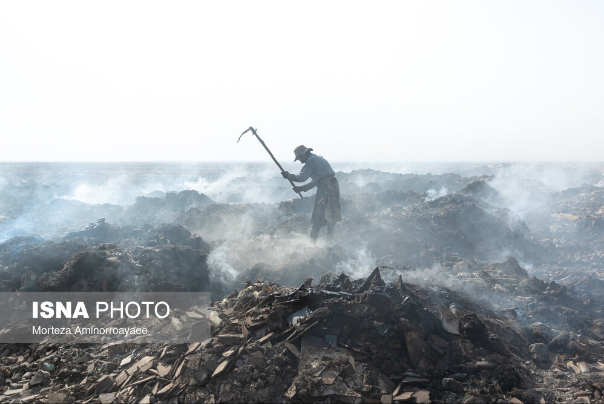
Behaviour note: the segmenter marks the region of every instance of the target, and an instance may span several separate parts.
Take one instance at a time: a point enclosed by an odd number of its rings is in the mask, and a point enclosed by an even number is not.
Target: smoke
[[[377,259],[375,258],[374,254],[365,247],[361,247],[352,252],[349,258],[343,261],[337,263],[335,267],[336,273],[343,273],[353,278],[363,278],[370,274],[376,264]]]
[[[251,268],[260,264],[267,273],[259,277],[270,278],[281,276],[281,283],[290,286],[287,280],[298,275],[293,268],[306,266],[310,257],[318,251],[325,251],[326,245],[324,240],[320,240],[316,245],[311,242],[308,236],[309,219],[291,220],[280,210],[278,205],[251,204],[249,205],[219,205],[220,209],[210,210],[209,214],[204,210],[187,212],[189,228],[212,244],[212,249],[207,261],[209,269],[214,281],[223,283],[225,288],[240,287],[236,283],[238,276]]]
[[[113,177],[110,177],[104,182],[96,184],[86,183],[81,183],[77,185],[70,195],[66,195],[62,198],[69,200],[75,200],[90,204],[104,204],[106,203],[118,205],[124,205],[133,204],[136,197],[145,191],[142,189],[133,189],[130,185],[132,180],[129,175],[121,174]]]
[[[274,203],[295,196],[274,165],[264,164],[236,164],[222,163],[192,164],[171,164],[151,166],[137,166],[116,168],[109,166],[102,166],[103,176],[96,172],[91,173],[83,170],[83,174],[68,176],[61,181],[68,183],[67,192],[59,197],[71,200],[76,200],[90,204],[99,204],[132,205],[138,196],[153,195],[170,192],[179,192],[185,190],[195,190],[208,196],[219,203]]]
[[[443,267],[438,263],[426,268],[415,268],[411,267],[399,268],[394,268],[386,266],[380,266],[380,273],[383,280],[388,283],[396,283],[401,275],[403,282],[417,285],[436,292],[443,288],[462,294],[494,310],[513,307],[521,307],[523,302],[517,300],[513,294],[503,289],[494,292],[492,286],[484,280],[478,277],[473,277],[468,273],[459,273]],[[343,273],[354,279],[364,278],[368,276],[379,263],[371,251],[364,249],[359,249],[354,255],[336,265],[336,275]],[[531,264],[527,264],[527,269],[531,268]]]
[[[163,198],[166,193],[194,189],[202,191],[224,203],[278,202],[294,195],[274,166],[266,164],[143,164],[60,164],[17,164],[8,165],[0,181],[0,216],[6,217],[0,223],[0,240],[16,236],[36,234],[48,239],[57,239],[72,231],[80,230],[88,224],[102,218],[121,225],[142,225],[146,222],[137,222],[140,218],[130,217],[123,208],[131,208],[138,196],[153,196]],[[168,215],[164,215],[170,221],[174,221],[176,217]]]
[[[0,244],[7,240],[14,237],[33,236],[37,236],[35,222],[26,216],[22,216],[15,218],[10,218],[6,216],[0,216]]]
[[[370,204],[375,213],[371,216],[362,210],[356,210],[357,202],[368,203],[368,195],[348,196],[344,192],[343,199],[345,222],[337,226],[332,251],[336,252],[330,257],[322,256],[320,251],[328,247],[321,237],[317,246],[308,243],[308,218],[304,215],[291,217],[275,205],[237,205],[238,209],[232,208],[213,212],[211,216],[200,221],[200,225],[191,227],[189,223],[184,223],[210,241],[218,242],[224,251],[221,256],[231,270],[242,273],[260,263],[265,271],[272,269],[281,284],[293,286],[300,279],[294,268],[303,268],[306,275],[320,276],[324,272],[346,273],[354,278],[366,277],[379,263],[416,266],[429,268],[404,274],[423,284],[431,283],[461,291],[476,292],[467,286],[475,281],[458,282],[449,279],[445,283],[440,266],[441,254],[421,256],[422,243],[450,244],[445,248],[457,248],[451,240],[434,240],[435,236],[449,238],[447,226],[460,226],[454,222],[443,222],[441,229],[437,227],[429,231],[440,230],[444,234],[430,234],[424,226],[419,235],[411,217],[418,214],[404,206],[404,202],[395,197],[386,199],[382,205],[378,202],[381,197],[392,194],[377,194],[372,197]],[[485,217],[453,229],[458,232],[466,225],[473,234],[493,234],[493,240],[484,240],[492,251],[481,250],[481,257],[503,262],[509,254],[523,259],[523,253],[513,249],[514,237],[522,237],[524,224],[515,213],[491,208],[484,205]],[[381,184],[388,184],[393,174],[362,169],[349,177],[360,187],[385,179]],[[445,180],[434,176],[412,176],[405,180],[421,189],[431,182]],[[431,201],[449,195],[449,187],[429,188],[424,197],[424,201]],[[230,185],[239,173],[222,178],[222,186]],[[445,176],[451,181],[471,183],[473,178],[464,179],[457,176]],[[491,226],[489,220],[499,220],[491,233],[484,228]],[[352,210],[346,210],[346,204],[355,205]],[[459,244],[467,243],[466,239],[460,237]],[[475,254],[471,247],[466,254]],[[213,270],[220,270],[221,266],[217,264]],[[431,223],[423,222],[422,226]]]
[[[448,191],[446,187],[444,187],[437,191],[433,188],[429,189],[426,193],[427,194],[426,199],[426,201],[433,201],[439,198],[446,196],[448,193]]]
[[[270,277],[274,277],[278,272],[284,281],[297,274],[290,272],[297,266],[305,266],[315,250],[321,249],[322,242],[317,245],[312,244],[306,235],[297,234],[283,235],[271,235],[247,230],[239,234],[231,233],[229,238],[224,238],[219,242],[214,242],[212,250],[208,258],[208,268],[214,275],[216,280],[222,281],[230,287],[240,274],[256,265],[261,264]],[[221,272],[227,272],[223,276]]]
[[[268,278],[277,279],[281,284],[294,285],[306,276],[319,276],[326,272],[345,273],[355,278],[367,276],[378,264],[413,266],[424,269],[385,271],[383,276],[393,278],[401,274],[406,281],[429,285],[437,285],[476,294],[481,280],[463,280],[443,274],[445,270],[440,266],[444,256],[451,253],[470,259],[482,255],[501,262],[509,253],[534,265],[522,264],[537,271],[539,262],[514,250],[506,238],[499,245],[497,237],[521,238],[522,218],[530,227],[542,219],[545,240],[548,236],[551,205],[561,190],[584,184],[603,185],[602,172],[577,165],[419,164],[334,164],[341,185],[343,222],[337,225],[333,241],[327,241],[322,233],[316,246],[309,241],[310,212],[312,208],[312,191],[301,200],[293,192],[273,164],[223,164],[62,165],[21,167],[5,171],[0,178],[0,241],[19,235],[37,234],[45,238],[59,238],[103,217],[110,223],[139,227],[161,221],[182,224],[211,243],[212,249],[207,261],[214,282],[231,285],[245,272],[260,266]],[[472,221],[463,216],[463,224],[439,209],[439,203],[424,204],[455,193],[483,175],[493,176],[488,182],[499,194],[500,198],[484,200],[489,204],[510,209],[509,215],[485,205],[471,211],[500,221],[495,225],[512,230],[503,235],[495,232],[492,240],[476,240],[463,233],[466,225],[477,235],[493,222]],[[179,211],[165,208],[165,192],[195,190],[208,196],[218,203],[208,206],[185,206]],[[146,200],[146,209],[134,203],[139,196],[155,196],[157,200]],[[454,209],[455,198],[445,198],[441,203]],[[285,168],[296,173],[301,165],[289,163]],[[433,215],[423,214],[429,206],[435,206]]]
[[[533,263],[529,262],[519,261],[519,265],[526,270],[529,275],[532,275],[533,273],[534,266]]]
[[[402,277],[403,282],[417,285],[428,289],[437,292],[442,288],[445,288],[466,296],[479,303],[494,310],[499,310],[503,308],[523,307],[524,303],[520,301],[510,292],[502,288],[499,289],[495,288],[484,280],[480,278],[470,276],[470,274],[459,274],[455,271],[452,272],[448,269],[436,264],[428,268],[424,268],[399,270],[381,270],[381,276],[387,282],[397,282],[399,275]],[[449,303],[444,300],[443,303]]]
[[[207,263],[210,275],[210,279],[212,282],[229,285],[235,282],[238,272],[229,263],[228,256],[229,250],[227,244],[223,244],[213,248],[207,259]]]
[[[542,210],[550,204],[552,198],[556,193],[570,188],[579,187],[585,184],[595,185],[602,182],[602,173],[595,169],[586,166],[578,165],[538,165],[519,164],[500,167],[489,184],[504,197],[497,201],[487,201],[498,206],[506,207],[515,212],[523,219],[532,213]]]

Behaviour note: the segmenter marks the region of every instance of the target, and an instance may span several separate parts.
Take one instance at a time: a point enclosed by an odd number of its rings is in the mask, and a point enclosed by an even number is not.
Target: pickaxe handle
[[[281,172],[285,171],[269,149],[264,142],[258,135],[256,131],[251,125],[248,129],[241,134],[238,140],[239,143],[239,141],[243,135],[249,131],[251,131],[256,138],[257,138],[268,153],[272,159],[279,168]],[[288,180],[292,186],[293,187],[295,187],[294,183],[289,179]],[[300,198],[304,198],[300,192],[297,192]]]

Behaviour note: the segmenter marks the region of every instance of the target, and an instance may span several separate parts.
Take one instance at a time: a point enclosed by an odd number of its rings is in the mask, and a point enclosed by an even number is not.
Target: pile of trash
[[[213,287],[210,281],[206,260],[211,248],[199,235],[193,234],[183,226],[163,224],[156,227],[146,226],[139,228],[114,226],[101,219],[82,230],[69,233],[59,242],[47,241],[34,237],[19,237],[0,244],[0,291],[54,291],[58,292],[121,291],[211,291]],[[215,291],[220,291],[222,286],[218,285]]]
[[[285,287],[266,281],[248,282],[244,288],[211,305],[178,312],[169,323],[182,324],[204,321],[211,327],[212,338],[187,344],[149,344],[141,340],[89,345],[59,344],[15,344],[3,346],[0,356],[0,402],[102,403],[207,402],[323,402],[414,403],[547,402],[576,399],[585,402],[602,402],[604,360],[604,323],[593,321],[591,329],[581,333],[563,332],[556,335],[551,328],[541,323],[522,328],[518,320],[504,311],[497,313],[456,292],[440,287],[423,288],[403,281],[385,282],[377,267],[368,278],[354,280],[345,275],[324,274],[315,286],[311,277],[299,287]]]
[[[0,347],[0,402],[150,403],[155,402],[467,402],[602,402],[604,338],[604,194],[601,171],[563,168],[549,176],[551,167],[484,166],[455,168],[454,174],[402,174],[371,170],[338,171],[343,220],[337,224],[333,239],[326,240],[322,231],[316,245],[307,240],[314,197],[294,198],[277,173],[269,179],[246,172],[244,177],[214,170],[201,176],[195,168],[185,176],[177,192],[165,192],[175,180],[173,172],[161,174],[162,192],[125,188],[106,203],[94,203],[101,198],[70,199],[77,187],[59,170],[47,186],[17,169],[8,179],[0,206],[0,292],[52,291],[57,292],[211,292],[214,303],[175,310],[171,317],[148,324],[164,337],[162,344],[137,335],[117,343],[99,338],[96,344],[57,343],[19,344],[19,340]],[[155,184],[145,169],[133,176],[133,184]],[[211,340],[195,340],[203,326],[211,330]],[[0,324],[0,328],[18,333],[20,325]],[[94,171],[98,184],[108,174]],[[185,335],[189,344],[175,343]]]

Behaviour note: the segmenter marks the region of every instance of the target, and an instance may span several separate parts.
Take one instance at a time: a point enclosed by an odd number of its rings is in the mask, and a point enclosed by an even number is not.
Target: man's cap
[[[295,156],[294,162],[307,153],[313,150],[312,148],[307,148],[303,145],[300,145],[294,149],[294,153],[296,157]]]

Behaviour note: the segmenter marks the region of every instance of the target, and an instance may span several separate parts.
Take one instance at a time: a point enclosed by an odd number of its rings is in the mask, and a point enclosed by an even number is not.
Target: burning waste
[[[146,344],[144,338],[120,343],[80,345],[44,343],[26,346],[19,344],[5,345],[2,355],[5,400],[19,399],[26,402],[180,402],[313,402],[329,400],[336,402],[489,402],[495,400],[534,402],[583,397],[601,398],[603,362],[601,341],[604,330],[604,322],[583,317],[583,333],[555,332],[555,327],[538,321],[523,327],[511,309],[497,313],[459,293],[441,287],[425,288],[403,282],[401,275],[395,284],[382,279],[379,267],[368,278],[352,280],[346,275],[325,274],[315,287],[310,280],[299,287],[283,287],[271,282],[257,281],[213,304],[179,312],[159,325],[170,333],[191,333],[197,323],[204,322],[211,327],[212,337],[200,343],[182,344]],[[535,302],[535,311],[523,314],[538,319],[541,313],[538,301],[557,291],[546,290],[524,297]],[[583,303],[579,297],[567,291],[568,305]],[[558,309],[573,310],[564,305]]]
[[[35,343],[24,343],[17,337],[29,323],[2,322],[0,333],[7,343],[0,345],[0,402],[12,403],[297,402],[404,403],[557,402],[602,402],[604,360],[604,245],[602,173],[587,169],[566,170],[563,185],[555,184],[540,170],[511,166],[456,167],[441,174],[402,174],[364,169],[335,173],[340,186],[342,221],[336,225],[333,240],[308,241],[313,198],[276,198],[241,200],[246,182],[218,171],[181,173],[181,189],[138,193],[125,204],[92,204],[59,197],[75,184],[55,182],[41,186],[39,177],[18,183],[18,172],[5,176],[0,227],[0,291],[15,297],[28,292],[211,293],[211,302],[180,307],[150,321],[106,318],[100,323],[113,327],[147,327],[163,341],[136,333],[117,340],[99,334],[91,343],[56,342],[50,334]],[[270,176],[261,182],[266,194],[281,179]],[[186,189],[187,185],[204,183],[204,189]],[[79,327],[79,319],[71,319],[67,327]]]

